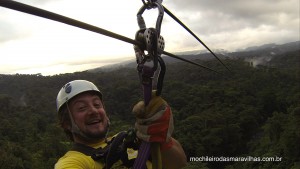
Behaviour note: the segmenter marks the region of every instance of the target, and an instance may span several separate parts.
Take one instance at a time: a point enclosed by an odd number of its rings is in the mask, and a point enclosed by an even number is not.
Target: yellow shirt
[[[68,151],[64,156],[59,159],[55,165],[55,169],[101,169],[105,166],[101,162],[95,161],[90,157],[92,156],[88,156],[80,152],[76,151]],[[127,149],[127,152],[129,160],[137,157],[137,151],[132,149]],[[94,148],[98,148],[100,147],[104,148],[107,144],[105,142],[101,142],[98,144],[92,145],[88,145]],[[112,168],[126,168],[125,166],[121,166],[122,162],[120,161],[118,161],[118,162],[114,164]],[[151,164],[148,160],[146,165],[148,169],[152,169]]]

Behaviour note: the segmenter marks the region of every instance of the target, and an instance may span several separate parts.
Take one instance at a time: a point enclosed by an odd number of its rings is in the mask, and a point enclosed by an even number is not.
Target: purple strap
[[[148,105],[151,99],[152,93],[152,84],[150,85],[143,85],[143,90],[144,100],[146,107]]]
[[[141,73],[143,88],[144,101],[146,106],[147,106],[151,99],[152,93],[152,80],[154,73],[153,69],[149,67],[145,66],[144,65]],[[135,160],[133,167],[135,169],[146,169],[146,163],[149,158],[151,151],[151,147],[149,142],[142,141],[138,151],[138,155],[136,159]]]
[[[146,169],[146,163],[149,158],[150,154],[150,149],[151,147],[149,142],[145,142],[143,141],[140,146],[139,148],[138,155],[134,163],[134,164],[133,168],[136,169]]]

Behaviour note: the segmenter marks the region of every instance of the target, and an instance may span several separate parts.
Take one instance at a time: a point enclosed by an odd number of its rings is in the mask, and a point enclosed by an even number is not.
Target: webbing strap
[[[150,102],[152,95],[152,81],[154,74],[155,70],[154,70],[151,68],[147,66],[143,65],[142,71],[140,72],[141,74],[141,81],[143,89],[143,93],[145,105],[148,105],[149,101]]]
[[[91,156],[95,150],[94,148],[87,146],[83,144],[78,143],[74,143],[71,149],[71,151],[77,151],[82,153],[88,156]]]
[[[138,155],[135,161],[133,168],[136,169],[145,169],[146,167],[146,162],[149,158],[150,154],[150,149],[151,147],[149,142],[142,142],[139,148]]]
[[[140,73],[141,82],[143,87],[143,92],[145,105],[148,105],[149,101],[150,102],[152,94],[152,79],[154,74],[154,70],[151,68],[144,65],[143,66],[142,70]],[[139,148],[138,155],[135,161],[133,168],[136,169],[145,169],[146,167],[146,162],[149,158],[150,155],[150,151],[151,147],[149,142],[145,142],[143,141],[140,146]]]
[[[93,160],[97,161],[102,159],[102,158],[106,159],[105,158],[109,149],[109,146],[107,146],[103,148],[99,147],[101,148],[96,149],[92,147],[87,146],[83,144],[78,143],[74,143],[71,149],[71,151],[77,151],[82,153],[88,156],[91,156]]]
[[[109,169],[119,160],[121,160],[123,165],[127,167],[132,167],[135,159],[131,159],[131,160],[128,159],[127,148],[131,148],[128,146],[134,146],[132,141],[134,141],[135,140],[125,139],[128,135],[132,136],[131,130],[127,132],[123,131],[119,133],[119,134],[112,138],[112,140],[108,142],[106,147],[102,148],[101,147],[96,149],[92,147],[82,144],[78,143],[74,143],[72,149],[71,147],[71,151],[77,151],[89,156],[95,161],[99,161],[105,164],[105,169]]]

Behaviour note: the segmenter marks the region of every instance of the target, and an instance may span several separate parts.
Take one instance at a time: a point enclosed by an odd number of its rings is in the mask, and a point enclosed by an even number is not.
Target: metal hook
[[[143,1],[144,5],[141,7],[137,14],[137,18],[138,24],[140,29],[146,29],[146,25],[144,20],[142,16],[142,15],[146,9],[158,8],[158,13],[159,11],[156,23],[156,27],[155,27],[157,31],[159,37],[160,33],[161,27],[161,24],[163,19],[164,13],[164,8],[161,4],[161,2],[151,2],[145,3],[144,0]]]

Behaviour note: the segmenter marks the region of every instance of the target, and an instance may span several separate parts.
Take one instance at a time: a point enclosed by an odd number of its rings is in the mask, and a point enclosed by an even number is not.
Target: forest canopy
[[[174,113],[175,127],[174,137],[180,141],[187,155],[189,163],[188,168],[279,168],[300,168],[300,119],[299,50],[287,53],[273,60],[272,66],[267,65],[254,67],[242,59],[224,59],[225,64],[229,65],[231,72],[226,71],[217,61],[196,61],[223,73],[225,75],[219,75],[189,64],[183,63],[168,64],[162,95],[170,104]],[[130,68],[120,68],[116,70],[93,72],[88,71],[50,76],[34,75],[0,75],[0,168],[11,169],[53,168],[56,161],[69,149],[71,144],[57,124],[56,107],[55,100],[60,87],[71,80],[82,79],[94,82],[103,93],[104,102],[112,123],[111,134],[133,127],[135,118],[131,111],[134,104],[142,98],[136,69]],[[249,157],[280,157],[282,161],[264,162],[223,162],[194,162],[190,161],[190,157]]]

